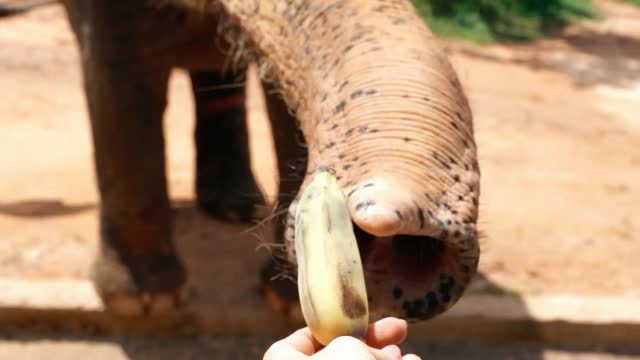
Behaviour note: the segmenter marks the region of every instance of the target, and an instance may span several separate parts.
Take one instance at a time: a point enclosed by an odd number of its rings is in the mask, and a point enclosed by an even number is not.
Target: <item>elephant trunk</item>
[[[479,256],[476,227],[479,187],[479,176],[471,113],[466,97],[454,71],[436,40],[409,0],[349,0],[335,1],[313,0],[275,1],[219,0],[227,14],[234,18],[273,72],[289,106],[296,114],[308,146],[308,175],[321,165],[334,168],[349,202],[351,216],[359,236],[373,316],[396,315],[412,320],[429,318],[444,311],[458,299],[476,270]]]

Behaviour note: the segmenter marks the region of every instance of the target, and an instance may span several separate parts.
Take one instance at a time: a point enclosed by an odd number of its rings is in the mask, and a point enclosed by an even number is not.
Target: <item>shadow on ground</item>
[[[0,215],[29,218],[40,218],[62,216],[73,215],[94,209],[96,205],[92,203],[69,204],[60,199],[40,199],[36,200],[28,200],[12,202],[0,202]]]

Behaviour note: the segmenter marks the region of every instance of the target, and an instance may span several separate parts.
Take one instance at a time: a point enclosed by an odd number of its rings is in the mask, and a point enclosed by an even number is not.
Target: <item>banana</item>
[[[312,180],[302,194],[297,207],[295,219],[295,246],[298,271],[298,289],[303,316],[313,335],[321,344],[326,345],[337,337],[346,335],[363,338],[369,322],[368,301],[362,264],[345,197],[338,185],[335,172],[327,168],[321,168],[316,171]]]

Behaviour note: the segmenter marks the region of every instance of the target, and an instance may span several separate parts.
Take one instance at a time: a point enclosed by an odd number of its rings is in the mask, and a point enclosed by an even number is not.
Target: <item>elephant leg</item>
[[[133,6],[116,7],[107,2],[94,2],[80,2],[70,10],[70,16],[76,30],[81,23],[86,31],[78,32],[81,47],[84,88],[89,110],[98,187],[100,196],[100,250],[91,270],[94,283],[107,308],[113,312],[123,315],[135,315],[171,311],[181,303],[186,275],[186,271],[172,243],[170,206],[168,201],[162,121],[166,103],[167,84],[172,62],[159,54],[148,53],[150,47],[147,36],[136,29],[146,12]]]
[[[244,87],[234,87],[232,77],[223,73],[210,71],[191,71],[190,75],[195,100],[196,116],[195,141],[196,149],[196,192],[199,207],[210,215],[231,222],[250,222],[255,215],[256,206],[264,203],[263,197],[251,170],[249,143],[246,116]]]
[[[132,71],[114,71],[103,66],[93,64],[86,67],[87,84],[86,89],[90,107],[96,166],[101,202],[100,230],[102,247],[100,256],[94,265],[93,278],[108,307],[119,313],[135,313],[158,310],[152,306],[175,306],[179,300],[180,289],[185,281],[186,273],[172,243],[170,208],[166,189],[164,144],[162,121],[168,72],[164,69],[153,73],[146,70]],[[148,298],[149,294],[157,303],[143,304],[142,297]]]
[[[294,216],[288,212],[291,201],[296,195],[302,183],[306,171],[307,159],[307,153],[306,148],[302,142],[304,138],[297,126],[296,119],[290,115],[286,105],[280,96],[271,94],[266,90],[266,104],[268,115],[271,125],[279,175],[278,202],[276,213],[274,231],[274,239],[277,245],[284,245],[285,231],[293,231],[293,228],[287,228],[287,217]],[[297,286],[291,277],[296,274],[296,269],[291,268],[290,263],[286,260],[287,254],[281,250],[284,246],[274,246],[274,253],[261,268],[261,287],[263,293],[270,305],[276,312],[285,317],[301,316]]]

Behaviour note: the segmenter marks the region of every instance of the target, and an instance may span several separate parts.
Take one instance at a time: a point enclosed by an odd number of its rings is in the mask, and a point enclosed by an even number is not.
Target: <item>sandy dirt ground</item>
[[[449,43],[452,60],[469,95],[473,107],[482,175],[480,225],[486,235],[482,242],[481,272],[484,278],[504,290],[525,293],[561,293],[640,296],[640,105],[640,10],[612,1],[595,1],[609,16],[605,21],[588,21],[572,27],[558,38],[522,45],[481,47],[463,42]],[[96,195],[90,137],[75,43],[59,6],[49,6],[18,17],[0,21],[0,277],[25,278],[86,278],[88,266],[97,244]],[[218,345],[260,353],[269,340],[225,340],[189,339],[191,355],[184,355],[179,344],[144,347],[146,340],[74,339],[33,342],[19,337],[0,344],[0,358],[39,358],[44,352],[55,358],[164,358],[201,358]],[[193,199],[193,109],[187,76],[177,70],[172,77],[165,129],[167,138],[170,193],[176,204]],[[431,358],[476,357],[537,359],[608,358],[601,354],[521,347],[421,344]],[[267,195],[274,192],[276,177],[265,123],[257,90],[252,86],[250,102],[254,169]],[[199,217],[179,231],[196,231],[207,218]],[[241,358],[228,349],[228,359]]]

